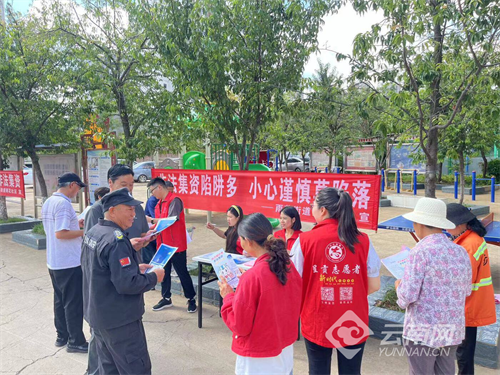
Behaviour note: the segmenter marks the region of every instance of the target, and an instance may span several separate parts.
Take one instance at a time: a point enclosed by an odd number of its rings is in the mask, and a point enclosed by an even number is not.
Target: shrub
[[[405,310],[401,309],[397,303],[398,297],[397,298],[397,293],[394,287],[388,289],[383,299],[376,302],[375,306],[380,307],[391,310],[405,313]]]
[[[45,233],[44,229],[43,224],[36,224],[32,230],[32,231],[34,234],[45,235]]]
[[[488,175],[497,177],[496,178],[496,179],[500,179],[500,159],[495,159],[488,162],[488,172],[487,170]]]

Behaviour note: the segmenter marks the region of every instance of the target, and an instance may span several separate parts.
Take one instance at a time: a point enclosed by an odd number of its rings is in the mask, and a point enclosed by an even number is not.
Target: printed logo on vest
[[[346,250],[343,244],[338,242],[333,242],[329,244],[328,244],[325,250],[325,254],[328,260],[334,263],[338,263],[340,262],[345,258],[346,254]]]

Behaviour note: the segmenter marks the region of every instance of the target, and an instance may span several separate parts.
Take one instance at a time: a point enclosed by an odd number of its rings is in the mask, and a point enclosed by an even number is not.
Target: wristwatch
[[[151,219],[151,224],[154,224],[154,219]]]

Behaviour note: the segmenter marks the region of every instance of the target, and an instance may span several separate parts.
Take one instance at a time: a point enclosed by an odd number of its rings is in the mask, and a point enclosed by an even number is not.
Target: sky
[[[349,4],[342,8],[338,13],[325,17],[323,26],[318,36],[319,46],[320,49],[325,48],[346,54],[351,54],[352,50],[352,42],[357,34],[365,32],[369,30],[372,24],[379,22],[382,18],[381,13],[369,12],[362,16],[357,15]],[[347,76],[350,74],[350,67],[348,61],[337,62],[334,53],[326,51],[320,51],[319,53],[312,55],[306,65],[303,73],[304,77],[310,77],[314,74],[318,67],[318,59],[335,67],[340,74]],[[23,13],[28,10],[33,0],[6,0],[7,3],[13,4],[15,10]]]

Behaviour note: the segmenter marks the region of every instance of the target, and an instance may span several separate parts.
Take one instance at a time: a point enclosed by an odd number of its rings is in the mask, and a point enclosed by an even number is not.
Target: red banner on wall
[[[185,208],[224,212],[233,204],[241,206],[245,214],[260,212],[271,218],[278,218],[280,210],[285,206],[290,205],[296,207],[304,222],[314,222],[311,206],[318,191],[326,187],[340,188],[349,192],[352,198],[358,227],[368,229],[377,230],[380,194],[380,175],[374,175],[298,173],[294,172],[219,171],[207,170],[186,170],[152,169],[152,178],[160,177],[173,183],[177,195],[183,200]]]
[[[16,197],[25,198],[25,194],[24,177],[22,171],[0,171],[0,196]]]

